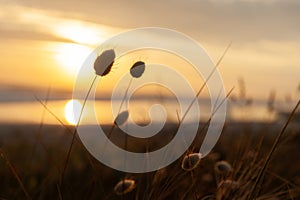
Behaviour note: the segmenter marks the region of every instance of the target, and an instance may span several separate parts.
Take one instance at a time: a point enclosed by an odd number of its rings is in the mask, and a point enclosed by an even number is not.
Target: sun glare
[[[66,103],[65,108],[65,118],[69,124],[74,125],[76,125],[78,123],[79,117],[82,107],[81,103],[79,101],[75,100],[70,100]]]
[[[71,75],[72,75],[76,74],[82,65],[85,60],[92,51],[92,49],[82,45],[67,43],[63,43],[61,44],[57,44],[56,47],[56,53],[55,57],[60,66],[61,66]]]
[[[77,43],[82,44],[91,45],[95,45],[103,41],[102,40],[100,29],[87,24],[76,22],[72,22],[74,23],[68,22],[70,23],[65,23],[59,26],[56,30],[56,31],[58,35],[71,40]]]

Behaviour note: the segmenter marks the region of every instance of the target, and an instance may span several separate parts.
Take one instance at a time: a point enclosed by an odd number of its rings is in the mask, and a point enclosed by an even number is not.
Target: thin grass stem
[[[96,74],[87,93],[84,100],[80,113],[78,119],[78,121],[73,132],[72,140],[68,151],[66,161],[62,172],[60,184],[62,188],[62,186],[65,174],[67,168],[71,153],[74,142],[76,137],[77,129],[79,126],[83,112],[84,109],[88,98],[92,88],[97,78],[97,76]]]
[[[299,100],[289,116],[285,124],[281,130],[278,134],[268,155],[266,159],[262,168],[259,173],[251,190],[248,200],[251,200],[255,198],[256,196],[256,190],[261,181],[264,174],[276,149],[280,141],[288,126],[297,110],[300,104],[300,100]]]
[[[32,199],[24,186],[24,185],[21,180],[17,172],[14,167],[6,156],[1,148],[0,149],[0,156],[5,162],[8,167],[17,181],[20,187],[27,199]]]

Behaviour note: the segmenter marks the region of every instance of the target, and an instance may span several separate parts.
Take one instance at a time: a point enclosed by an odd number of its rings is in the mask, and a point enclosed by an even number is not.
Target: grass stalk
[[[0,156],[5,162],[8,167],[13,175],[17,181],[20,187],[27,199],[32,199],[24,186],[24,185],[21,180],[17,172],[14,167],[11,163],[7,157],[4,153],[2,149],[0,147]]]
[[[267,168],[274,153],[277,148],[280,141],[288,126],[297,110],[300,104],[300,99],[289,116],[285,124],[281,130],[278,134],[267,157],[264,163],[262,168],[259,173],[251,190],[248,200],[251,200],[255,198],[256,196],[256,192],[257,188],[260,183],[265,172]]]
[[[66,161],[64,165],[62,173],[60,182],[60,186],[62,187],[65,174],[67,168],[71,153],[74,142],[76,137],[77,129],[79,126],[83,112],[84,109],[88,98],[92,88],[97,78],[97,76],[96,74],[87,93],[84,100],[80,113],[78,119],[78,121],[73,132],[72,139],[67,155]]]

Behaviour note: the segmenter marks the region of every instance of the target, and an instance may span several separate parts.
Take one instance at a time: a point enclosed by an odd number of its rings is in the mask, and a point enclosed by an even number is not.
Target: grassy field
[[[103,165],[92,157],[77,138],[74,145],[62,184],[61,178],[72,136],[65,126],[54,125],[21,125],[13,124],[0,126],[1,157],[0,162],[0,199],[7,199],[136,199],[246,199],[250,198],[261,199],[300,199],[300,162],[299,157],[300,135],[299,122],[292,121],[281,139],[271,158],[270,163],[262,174],[261,181],[256,182],[277,135],[283,127],[284,122],[272,123],[255,123],[227,122],[219,141],[210,154],[202,159],[195,169],[188,171],[182,169],[183,156],[171,165],[155,172],[140,174],[130,174],[117,171]],[[154,141],[154,145],[160,146],[162,142],[170,140],[170,130],[176,129],[176,125],[169,124],[162,130],[161,135],[166,138]],[[196,140],[187,153],[191,153],[194,149],[198,149],[204,134],[199,133]],[[129,140],[128,147],[138,151],[144,151],[144,147],[133,140]],[[117,189],[118,181],[131,180]],[[116,136],[121,131],[115,129]],[[112,137],[117,145],[117,137]],[[200,127],[205,125],[200,123]],[[106,127],[107,131],[111,127]]]

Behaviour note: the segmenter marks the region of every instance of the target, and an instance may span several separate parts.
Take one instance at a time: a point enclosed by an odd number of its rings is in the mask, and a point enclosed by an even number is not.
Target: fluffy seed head
[[[118,114],[118,115],[114,121],[114,124],[118,125],[119,126],[120,126],[126,122],[129,116],[129,112],[127,111],[128,110],[124,111]]]
[[[131,192],[136,186],[135,181],[130,179],[125,179],[120,181],[119,181],[115,187],[114,188],[115,193],[118,195],[124,195]]]
[[[232,169],[231,165],[226,161],[220,161],[216,163],[215,166],[215,171],[219,174],[225,174],[231,171]]]
[[[102,54],[97,57],[94,63],[94,69],[96,74],[100,76],[104,76],[108,74],[111,70],[112,67],[114,63],[115,57],[115,51],[112,49],[110,49],[103,52],[102,53]]]
[[[141,77],[145,70],[145,63],[142,61],[136,61],[138,62],[134,63],[130,70],[130,75],[131,73],[132,77],[137,78]]]
[[[191,171],[195,169],[199,164],[202,157],[202,154],[200,153],[193,153],[186,155],[183,160],[181,166],[183,170],[187,171]]]

